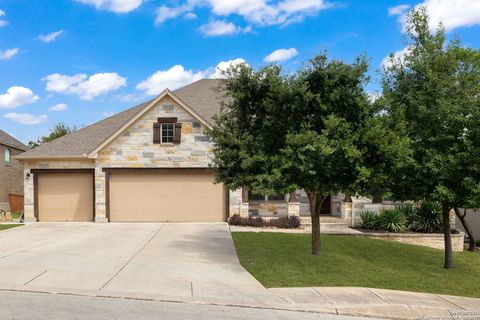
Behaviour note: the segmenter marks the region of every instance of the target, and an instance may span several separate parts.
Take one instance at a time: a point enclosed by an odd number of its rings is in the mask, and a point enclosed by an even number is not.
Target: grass
[[[448,270],[443,269],[443,251],[417,246],[351,236],[322,235],[321,253],[318,257],[310,255],[310,234],[257,233],[235,232],[233,238],[241,264],[258,280],[266,287],[344,286],[359,286],[475,297],[480,299],[480,254],[470,252],[454,253],[455,268]]]
[[[22,224],[0,224],[0,231],[3,230],[5,230],[20,226],[22,226]]]

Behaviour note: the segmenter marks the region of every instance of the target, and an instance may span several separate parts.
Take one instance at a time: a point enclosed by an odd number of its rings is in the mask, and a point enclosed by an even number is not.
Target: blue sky
[[[450,38],[457,33],[465,45],[480,48],[480,0],[422,0],[416,1],[356,0],[179,0],[173,1],[137,0],[0,0],[0,127],[25,143],[47,133],[54,124],[60,121],[78,126],[87,125],[148,99],[168,87],[173,89],[201,78],[217,77],[219,69],[234,61],[244,61],[256,68],[269,63],[280,63],[287,72],[297,69],[302,62],[327,49],[330,57],[350,61],[361,53],[370,57],[372,82],[366,88],[370,93],[378,89],[378,72],[385,57],[404,48],[402,40],[402,18],[405,11],[417,5],[426,5],[432,18],[432,25],[443,20]]]

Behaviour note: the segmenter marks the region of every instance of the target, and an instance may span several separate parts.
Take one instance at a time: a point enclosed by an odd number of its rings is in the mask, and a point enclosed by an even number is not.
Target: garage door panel
[[[224,221],[224,190],[222,184],[213,184],[213,173],[112,173],[110,177],[110,221],[117,221]]]
[[[79,174],[59,173],[57,174],[39,174],[38,179],[38,203],[39,221],[48,222],[77,221],[93,221],[93,177],[91,173]]]

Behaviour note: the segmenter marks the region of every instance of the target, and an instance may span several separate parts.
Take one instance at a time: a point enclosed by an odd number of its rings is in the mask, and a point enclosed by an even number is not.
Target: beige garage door
[[[47,222],[76,221],[93,221],[93,175],[90,173],[46,173],[38,175],[38,221]]]
[[[213,184],[213,174],[209,172],[201,173],[155,173],[144,172],[140,173],[110,173],[110,221],[133,222],[174,221],[206,222],[225,221],[224,215],[225,205],[223,184]]]

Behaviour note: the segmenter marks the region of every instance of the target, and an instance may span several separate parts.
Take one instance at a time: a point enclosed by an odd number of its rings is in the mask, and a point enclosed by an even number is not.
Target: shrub
[[[279,228],[291,229],[292,228],[299,228],[301,224],[301,219],[297,216],[284,216],[286,217],[281,217],[276,219],[272,219],[267,222],[267,225],[272,227]]]
[[[380,228],[380,217],[377,213],[366,210],[359,212],[360,219],[361,217],[361,222],[359,227],[363,229],[374,230],[376,230]]]
[[[400,204],[395,206],[395,207],[398,211],[402,212],[406,219],[407,223],[407,225],[410,225],[411,221],[413,221],[415,217],[415,208],[411,205],[413,204]]]
[[[296,228],[300,227],[301,221],[298,216],[287,216],[278,218],[274,218],[269,220],[268,221],[261,217],[242,217],[238,214],[234,214],[236,215],[231,216],[228,220],[229,225],[245,226],[256,227],[263,227],[268,226],[278,228]]]
[[[418,206],[415,210],[415,214],[410,223],[410,229],[414,231],[431,233],[440,232],[442,229],[442,209],[440,203],[431,201],[421,201]]]
[[[381,229],[390,232],[401,232],[407,230],[407,221],[404,213],[397,208],[389,209],[382,211],[379,217]]]

